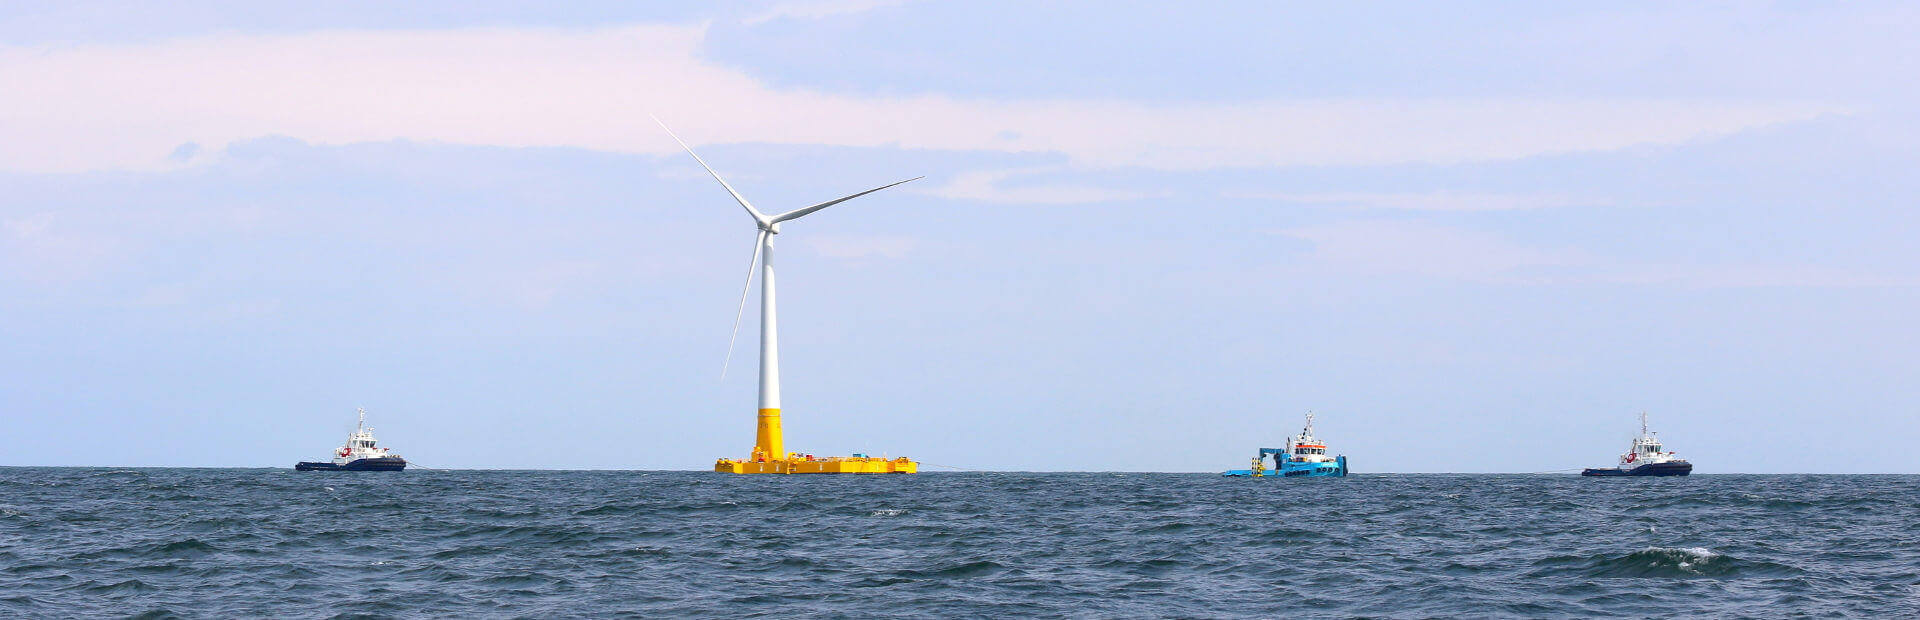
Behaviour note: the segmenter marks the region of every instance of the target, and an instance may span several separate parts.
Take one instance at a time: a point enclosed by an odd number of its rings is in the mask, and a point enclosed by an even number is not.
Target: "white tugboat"
[[[1656,434],[1648,430],[1647,417],[1644,411],[1640,417],[1642,426],[1640,435],[1634,439],[1629,452],[1621,456],[1618,466],[1611,468],[1587,468],[1580,475],[1601,477],[1624,476],[1688,476],[1693,466],[1689,462],[1676,456],[1672,451],[1662,451],[1664,447]]]
[[[370,428],[365,427],[365,408],[358,408],[359,423],[345,444],[336,450],[332,460],[321,462],[298,462],[294,468],[298,471],[400,471],[406,467],[406,460],[383,446],[379,448]]]

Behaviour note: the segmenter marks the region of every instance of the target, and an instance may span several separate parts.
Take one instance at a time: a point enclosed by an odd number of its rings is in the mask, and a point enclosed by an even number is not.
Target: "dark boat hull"
[[[1641,465],[1632,469],[1610,468],[1587,468],[1580,475],[1594,477],[1658,476],[1686,476],[1691,473],[1692,465],[1686,462],[1666,462]]]
[[[401,471],[406,467],[406,462],[403,458],[393,457],[385,458],[368,458],[355,460],[344,465],[340,465],[330,462],[298,462],[294,468],[298,471]]]

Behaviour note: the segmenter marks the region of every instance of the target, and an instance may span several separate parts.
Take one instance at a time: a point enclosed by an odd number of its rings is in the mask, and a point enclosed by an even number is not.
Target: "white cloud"
[[[59,219],[50,211],[23,216],[0,218],[0,280],[12,280],[53,282],[74,279],[93,274],[111,264],[127,250],[124,243],[109,233],[91,229],[85,223],[77,224]]]
[[[645,116],[652,110],[694,143],[766,143],[1061,153],[1077,168],[1135,166],[1160,169],[1481,161],[1692,140],[1845,111],[1830,105],[1798,102],[1635,99],[1365,99],[1158,103],[1090,99],[992,100],[933,95],[899,97],[847,95],[771,87],[740,71],[702,60],[705,26],[644,25],[596,30],[494,29],[410,31],[329,31],[287,35],[215,36],[150,43],[49,48],[0,46],[0,169],[47,172],[104,169],[158,169],[186,165],[167,157],[189,141],[216,149],[237,140],[277,133],[324,145],[397,139],[500,146],[564,146],[620,152],[669,154],[675,147]]]
[[[1805,287],[1826,288],[1904,287],[1920,286],[1920,277],[1865,272],[1812,265],[1683,265],[1627,264],[1595,275],[1592,280],[1612,283],[1666,285],[1699,288]]]
[[[1050,172],[1055,168],[1031,168],[1025,169],[968,172],[957,175],[945,185],[926,190],[920,193],[951,199],[1023,204],[1077,204],[1142,199],[1150,196],[1144,193],[1116,190],[1080,185],[1029,185],[1007,186],[1003,183],[1014,176]]]
[[[1374,274],[1405,274],[1491,282],[1516,282],[1523,279],[1518,275],[1523,269],[1584,265],[1594,261],[1591,257],[1566,251],[1522,247],[1493,234],[1460,228],[1413,222],[1383,221],[1353,221],[1276,231],[1280,235],[1304,240],[1314,244],[1308,259],[1317,266],[1349,273]]]
[[[50,227],[52,216],[48,213],[40,213],[32,216],[14,219],[0,220],[0,230],[4,230],[13,238],[17,240],[29,240],[39,238],[45,235]]]
[[[868,257],[901,258],[916,247],[917,241],[913,238],[901,236],[845,235],[810,235],[805,237],[806,243],[813,251],[820,255],[833,258],[864,258]]]
[[[907,0],[809,0],[776,3],[764,11],[742,20],[745,25],[755,25],[782,19],[817,19],[842,15],[862,13],[877,9],[905,4]]]
[[[602,268],[597,262],[580,260],[561,260],[520,268],[510,269],[496,275],[499,279],[497,293],[525,309],[534,310],[547,308],[560,296],[566,293],[592,289],[600,281]]]
[[[1599,201],[1577,199],[1570,196],[1555,194],[1509,194],[1436,191],[1416,193],[1379,193],[1357,192],[1303,193],[1223,192],[1222,196],[1229,198],[1264,200],[1297,204],[1358,208],[1428,211],[1489,211],[1533,209],[1593,204]]]
[[[1308,241],[1313,245],[1302,268],[1345,274],[1382,275],[1408,275],[1500,284],[1544,284],[1599,283],[1674,286],[1693,288],[1788,287],[1920,287],[1920,276],[1871,273],[1808,265],[1660,263],[1618,259],[1578,249],[1536,247],[1516,243],[1500,235],[1457,227],[1403,221],[1367,220],[1274,231],[1280,235]]]
[[[193,296],[187,285],[183,283],[166,283],[149,286],[127,304],[134,307],[150,307],[185,306],[193,301]]]

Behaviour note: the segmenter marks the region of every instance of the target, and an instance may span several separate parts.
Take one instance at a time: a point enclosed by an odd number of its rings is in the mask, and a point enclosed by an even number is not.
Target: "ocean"
[[[1920,614],[1920,476],[1700,475],[1683,478],[1584,479],[1573,475],[1355,475],[1345,478],[1229,479],[1207,474],[1073,473],[930,473],[908,476],[732,476],[700,472],[520,471],[293,472],[287,469],[0,468],[0,617],[530,617],[795,616],[1354,617],[1913,617]]]

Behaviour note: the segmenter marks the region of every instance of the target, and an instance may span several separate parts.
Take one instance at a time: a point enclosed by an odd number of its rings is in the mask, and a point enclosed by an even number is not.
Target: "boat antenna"
[[[364,429],[365,410],[364,407],[357,407],[357,410],[359,419],[356,431]]]
[[[1644,410],[1640,415],[1640,420],[1642,424],[1642,437],[1648,434],[1647,414]]]

